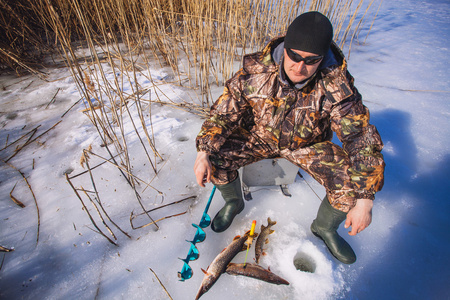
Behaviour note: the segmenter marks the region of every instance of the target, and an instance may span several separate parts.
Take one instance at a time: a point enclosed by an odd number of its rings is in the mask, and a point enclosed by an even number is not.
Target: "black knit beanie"
[[[320,55],[325,55],[330,47],[333,35],[333,30],[332,25],[328,18],[319,12],[313,11],[299,15],[289,26],[285,38],[285,48],[295,49]]]

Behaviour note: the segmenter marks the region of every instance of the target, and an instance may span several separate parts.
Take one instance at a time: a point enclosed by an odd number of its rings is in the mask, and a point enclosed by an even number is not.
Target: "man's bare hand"
[[[345,228],[352,227],[351,231],[349,231],[349,235],[353,236],[359,233],[369,226],[372,220],[372,213],[373,201],[369,199],[358,199],[356,205],[348,212],[347,217],[345,223]]]
[[[212,169],[211,164],[209,159],[209,155],[205,152],[198,152],[196,160],[194,166],[194,171],[196,178],[197,182],[201,187],[205,187],[205,183],[209,183],[210,182]]]

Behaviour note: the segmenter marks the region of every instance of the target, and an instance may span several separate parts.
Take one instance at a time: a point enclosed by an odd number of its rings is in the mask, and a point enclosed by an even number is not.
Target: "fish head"
[[[212,287],[217,280],[218,278],[219,277],[212,274],[206,274],[203,280],[199,290],[196,296],[195,300],[197,300]]]

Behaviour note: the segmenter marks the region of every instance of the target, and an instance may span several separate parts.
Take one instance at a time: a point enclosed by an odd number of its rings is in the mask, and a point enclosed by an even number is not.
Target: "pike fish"
[[[269,234],[273,233],[275,231],[270,228],[277,223],[275,222],[277,221],[271,221],[270,217],[267,219],[268,223],[267,228],[263,225],[261,225],[261,231],[256,241],[255,248],[255,260],[258,265],[261,254],[262,255],[267,255],[264,251],[263,246],[269,242],[268,238]]]
[[[270,269],[265,269],[259,265],[255,264],[248,263],[244,264],[237,264],[231,263],[227,266],[226,273],[232,275],[240,275],[249,277],[261,280],[267,282],[279,285],[283,284],[284,285],[289,285],[289,282],[277,275],[270,271]]]
[[[245,242],[246,242],[251,231],[247,231],[243,236],[236,236],[233,240],[213,261],[209,266],[206,271],[202,270],[205,274],[195,300],[199,299],[199,298],[211,288],[218,279],[226,270],[227,266],[230,262],[239,252],[247,249]]]

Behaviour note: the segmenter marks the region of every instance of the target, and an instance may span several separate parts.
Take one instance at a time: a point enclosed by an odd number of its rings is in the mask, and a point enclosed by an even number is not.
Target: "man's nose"
[[[304,61],[299,61],[301,62],[297,63],[295,67],[296,67],[296,71],[299,73],[304,69],[305,65]]]

